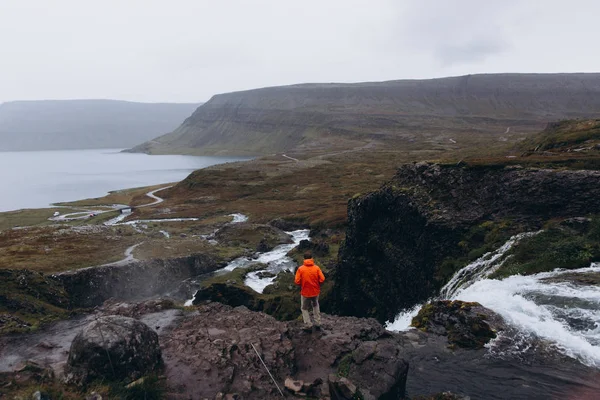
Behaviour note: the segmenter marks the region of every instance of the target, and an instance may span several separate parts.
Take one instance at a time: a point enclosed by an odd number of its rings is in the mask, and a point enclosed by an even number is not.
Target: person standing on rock
[[[317,330],[321,330],[321,319],[318,299],[320,292],[320,286],[326,280],[319,266],[315,264],[310,251],[307,251],[304,255],[304,263],[297,269],[295,277],[295,284],[301,286],[301,310],[306,330],[311,330],[313,326],[309,312],[312,307],[315,326]]]

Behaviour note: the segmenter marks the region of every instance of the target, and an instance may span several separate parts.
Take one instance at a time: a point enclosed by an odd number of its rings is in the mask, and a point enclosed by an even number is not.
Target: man
[[[295,284],[301,286],[301,309],[306,331],[312,330],[313,323],[311,321],[309,311],[312,307],[315,323],[315,329],[320,331],[321,320],[318,299],[320,292],[320,286],[326,280],[319,266],[315,264],[310,251],[307,251],[304,255],[304,263],[298,269],[295,276]]]

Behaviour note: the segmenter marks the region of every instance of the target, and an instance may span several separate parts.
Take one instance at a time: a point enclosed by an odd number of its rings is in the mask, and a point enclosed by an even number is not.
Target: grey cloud
[[[0,0],[0,101],[51,98],[113,98],[126,100],[195,102],[206,100],[216,93],[274,85],[324,81],[358,81],[433,77],[481,72],[561,72],[594,70],[600,65],[600,55],[593,51],[600,29],[593,16],[600,14],[600,3],[593,0],[546,0],[507,0],[502,2],[474,0],[227,0],[127,0],[81,1],[77,0],[41,0]],[[569,53],[569,57],[555,58],[554,52]]]
[[[435,57],[445,66],[456,64],[466,64],[479,62],[484,60],[490,56],[505,52],[509,46],[499,38],[477,38],[464,43],[456,44],[452,43],[444,46],[441,46],[435,50]]]

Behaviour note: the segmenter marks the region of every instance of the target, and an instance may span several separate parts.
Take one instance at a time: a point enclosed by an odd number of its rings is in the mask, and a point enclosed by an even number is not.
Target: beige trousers
[[[313,311],[313,316],[315,325],[320,326],[321,324],[321,320],[319,304],[318,299],[319,296],[311,297],[307,297],[301,296],[301,310],[304,322],[307,326],[311,327],[313,324],[311,320],[309,311],[311,307]]]

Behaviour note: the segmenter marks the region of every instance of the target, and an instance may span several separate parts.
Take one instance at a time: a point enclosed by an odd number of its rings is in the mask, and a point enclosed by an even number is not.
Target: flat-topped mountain
[[[199,106],[197,104],[140,103],[110,100],[49,100],[47,101],[19,101],[0,104],[0,151],[107,148],[118,148],[129,147],[170,131],[175,128]]]
[[[485,137],[505,141],[507,136],[538,131],[549,121],[565,118],[592,117],[600,115],[600,74],[487,74],[424,80],[403,80],[383,82],[347,84],[306,84],[258,89],[217,95],[200,107],[174,131],[135,147],[132,151],[152,153],[251,154],[257,155],[285,151],[318,151],[324,148],[355,148],[371,142],[408,145],[425,140],[434,143],[453,143]]]

